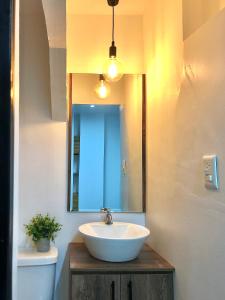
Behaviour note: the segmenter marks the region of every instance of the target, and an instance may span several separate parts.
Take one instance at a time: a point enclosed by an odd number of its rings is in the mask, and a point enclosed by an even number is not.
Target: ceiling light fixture
[[[99,75],[99,81],[95,88],[95,92],[96,94],[99,98],[103,99],[107,98],[110,94],[110,87],[108,83],[107,84],[104,77],[101,73],[101,75]]]
[[[105,63],[103,67],[103,71],[105,79],[110,82],[114,82],[118,81],[122,78],[123,74],[123,67],[122,63],[118,60],[117,55],[117,49],[115,43],[115,6],[119,4],[119,0],[106,0],[108,1],[108,5],[112,7],[112,43],[109,49],[109,57]]]

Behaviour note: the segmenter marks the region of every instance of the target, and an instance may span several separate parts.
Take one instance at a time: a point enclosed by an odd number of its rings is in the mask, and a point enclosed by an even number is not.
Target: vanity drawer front
[[[120,275],[88,274],[73,274],[72,277],[72,288],[71,299],[74,300],[112,300],[120,300]]]
[[[121,275],[121,299],[124,300],[173,300],[173,273],[157,274],[152,274],[133,274]]]

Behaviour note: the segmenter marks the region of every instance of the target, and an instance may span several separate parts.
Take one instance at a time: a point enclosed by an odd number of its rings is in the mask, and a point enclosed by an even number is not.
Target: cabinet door
[[[169,274],[133,274],[121,275],[121,299],[124,300],[173,300],[173,273]]]
[[[72,284],[71,299],[74,300],[120,300],[120,275],[88,274],[80,275],[82,274],[73,274],[72,277]]]

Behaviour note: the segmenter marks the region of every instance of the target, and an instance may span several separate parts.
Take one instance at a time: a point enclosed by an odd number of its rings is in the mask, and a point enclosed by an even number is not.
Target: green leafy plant
[[[37,215],[33,217],[29,223],[29,224],[24,225],[26,230],[26,235],[31,236],[33,241],[36,242],[43,238],[45,238],[54,242],[57,232],[61,231],[62,225],[57,222],[56,223],[55,217],[51,218],[47,213],[47,215],[37,214]]]

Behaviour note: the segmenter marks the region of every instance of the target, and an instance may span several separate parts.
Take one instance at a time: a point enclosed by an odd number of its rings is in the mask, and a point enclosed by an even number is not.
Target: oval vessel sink
[[[83,235],[85,243],[91,255],[101,260],[112,262],[122,262],[131,260],[135,259],[138,255],[144,243],[145,239],[149,236],[150,232],[147,228],[139,225],[128,223],[119,222],[115,222],[111,225],[107,225],[103,222],[94,222],[90,223],[84,224],[79,227],[79,232]]]

